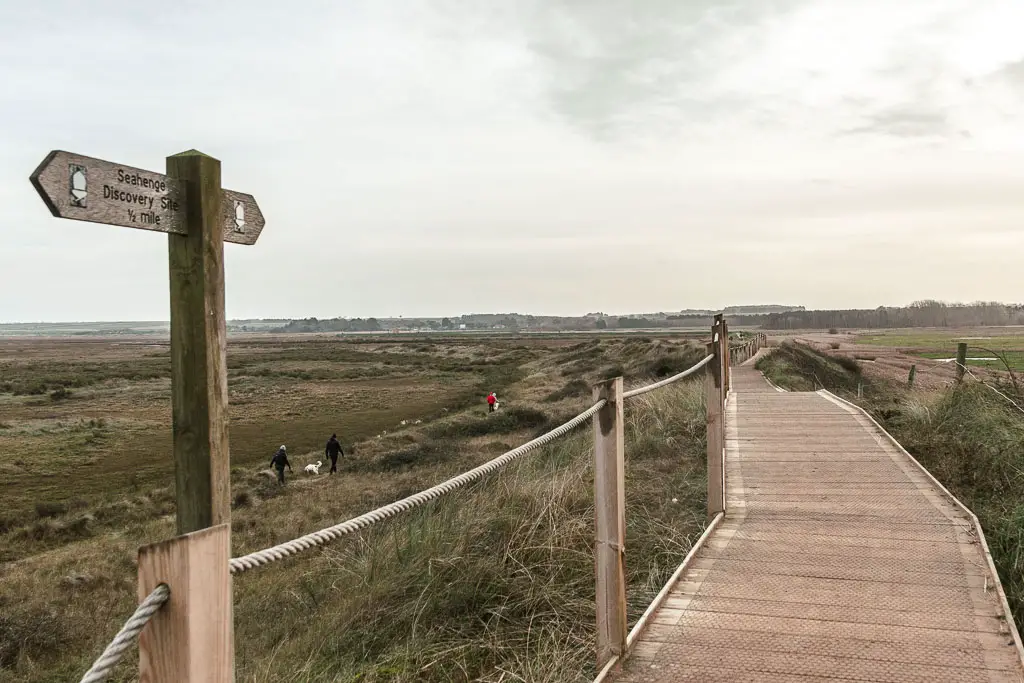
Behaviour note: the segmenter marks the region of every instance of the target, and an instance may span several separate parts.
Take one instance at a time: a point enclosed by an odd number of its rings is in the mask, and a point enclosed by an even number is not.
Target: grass
[[[775,383],[792,390],[811,389],[808,376],[813,374],[821,378],[825,387],[859,403],[873,414],[886,429],[962,502],[979,517],[1016,622],[1024,625],[1024,414],[980,382],[968,381],[941,391],[909,391],[903,383],[868,379],[848,370],[845,375],[820,372],[820,368],[831,364],[832,360],[804,347],[790,344],[783,346],[757,364]],[[1024,397],[1013,393],[1013,386],[1002,386],[1002,391],[1022,405]],[[850,387],[862,382],[863,396],[859,401]]]
[[[827,355],[818,353],[803,345],[785,341],[777,351],[763,357],[756,363],[756,368],[764,373],[767,378],[776,384],[797,391],[814,391],[821,388],[839,388],[855,392],[859,382],[862,382],[860,366],[855,359],[840,355]]]
[[[859,344],[897,348],[910,355],[925,358],[956,358],[958,342],[968,342],[968,356],[980,357],[1003,356],[1012,371],[1024,371],[1024,334],[997,334],[986,336],[984,332],[980,334],[961,334],[950,332],[920,331],[921,332],[860,335],[854,340]],[[1002,369],[1006,367],[1002,361],[980,361],[970,360],[967,365]]]
[[[472,486],[327,547],[235,578],[237,681],[584,681],[594,677],[594,624],[592,436],[585,427]],[[560,378],[565,347],[501,350],[435,344],[427,353],[443,356],[507,357],[508,361],[469,376],[492,382],[492,372],[517,379],[498,387],[503,409],[488,416],[480,393],[468,407],[439,410],[420,425],[400,425],[394,412],[386,413],[363,438],[348,441],[339,477],[292,477],[282,489],[266,476],[265,463],[233,463],[233,555],[243,554],[328,525],[405,496],[491,458],[586,407],[590,397],[572,392],[550,401],[544,400],[573,381],[589,386],[614,357],[627,368],[647,367],[660,356],[678,354],[686,345],[662,345],[655,339],[643,343],[604,341],[586,356],[572,379]],[[109,485],[104,499],[92,499],[75,478],[58,479],[62,495],[41,497],[0,531],[0,544],[9,559],[0,572],[0,681],[63,681],[79,677],[134,607],[136,547],[173,535],[173,489],[163,484]],[[681,383],[630,401],[626,408],[629,616],[634,623],[703,530],[705,478],[703,392],[699,383]],[[124,415],[91,424],[81,416],[59,428],[38,416],[41,408],[18,403],[11,439],[61,439],[98,430],[103,436],[95,454],[101,458],[135,423]],[[287,413],[298,401],[300,386],[314,406],[327,388],[315,380],[280,379],[284,388],[270,394],[269,407]],[[265,378],[236,379],[232,389],[251,400],[245,414],[261,415]],[[85,392],[76,409],[96,411],[110,396]],[[130,655],[113,680],[131,681],[138,661]],[[277,445],[276,425],[268,419],[262,439]],[[368,402],[391,399],[370,390],[359,395]],[[295,451],[296,469],[316,452]],[[438,370],[427,364],[417,377],[428,381]],[[147,397],[151,386],[141,382],[135,389]]]

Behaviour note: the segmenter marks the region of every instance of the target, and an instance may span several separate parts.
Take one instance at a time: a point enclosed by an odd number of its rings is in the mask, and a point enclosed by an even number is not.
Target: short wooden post
[[[910,369],[908,376],[908,388],[912,388],[914,383],[916,372],[916,364],[913,364]]]
[[[625,654],[627,631],[624,554],[625,542],[624,443],[623,379],[618,377],[594,387],[594,400],[606,399],[607,403],[594,417],[595,489],[595,554],[597,645],[597,666],[600,670],[613,656]]]
[[[722,397],[724,393],[721,373],[720,346],[716,339],[707,345],[707,353],[716,357],[706,366],[705,375],[706,410],[707,460],[707,515],[709,522],[715,515],[725,510],[724,483],[724,418]],[[717,331],[717,324],[713,330]]]
[[[193,150],[166,158],[167,175],[184,181],[186,194],[184,211],[187,235],[169,234],[170,308],[170,341],[172,384],[172,428],[176,475],[177,529],[180,535],[230,521],[230,472],[227,417],[228,391],[226,365],[226,329],[224,283],[222,196],[220,165],[218,160]]]
[[[958,344],[956,360],[956,378],[957,382],[961,382],[966,372],[967,352],[968,345],[964,341]]]
[[[153,617],[141,634],[139,642],[140,662],[139,680],[148,683],[231,683],[234,679],[232,588],[229,570],[230,548],[230,524],[220,525],[139,549],[138,592],[140,602],[163,582],[170,588],[170,599]]]

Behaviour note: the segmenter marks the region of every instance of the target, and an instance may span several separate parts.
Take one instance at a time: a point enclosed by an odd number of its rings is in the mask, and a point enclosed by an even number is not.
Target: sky
[[[439,316],[475,312],[555,314],[620,313],[778,303],[820,308],[901,305],[924,297],[951,301],[1024,300],[1024,3],[1016,0],[450,0],[244,1],[152,3],[38,0],[0,6],[0,321],[165,320],[169,315],[166,237],[157,233],[53,218],[27,180],[48,151],[58,149],[161,172],[166,156],[194,148],[221,159],[224,187],[254,195],[268,223],[256,246],[225,245],[227,317]]]

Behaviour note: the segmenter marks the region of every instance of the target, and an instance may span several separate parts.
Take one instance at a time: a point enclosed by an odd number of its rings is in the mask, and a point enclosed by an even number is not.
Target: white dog
[[[319,474],[319,469],[323,462],[319,461],[315,464],[308,464],[305,468],[305,472],[308,474]]]

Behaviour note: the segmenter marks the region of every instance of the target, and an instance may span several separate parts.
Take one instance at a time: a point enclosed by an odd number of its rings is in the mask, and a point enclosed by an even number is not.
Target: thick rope
[[[623,399],[629,398],[653,391],[685,378],[695,373],[709,363],[715,357],[712,355],[708,355],[694,366],[682,372],[660,381],[649,385],[627,391],[623,393]]]
[[[170,596],[170,588],[165,584],[161,584],[146,597],[99,657],[81,679],[79,683],[99,683],[107,679],[154,614],[166,603]]]
[[[230,560],[230,570],[232,574],[237,574],[324,544],[421,505],[477,480],[537,448],[571,431],[588,420],[607,403],[603,398],[593,406],[562,425],[527,443],[475,468],[428,489],[341,523],[278,545]]]

